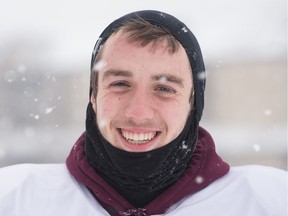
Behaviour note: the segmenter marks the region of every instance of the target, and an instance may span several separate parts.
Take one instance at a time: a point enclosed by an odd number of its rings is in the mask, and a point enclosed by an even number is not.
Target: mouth
[[[145,144],[150,142],[157,137],[160,132],[159,131],[155,131],[139,132],[132,131],[123,129],[119,129],[119,131],[122,136],[128,143],[137,145],[140,144]]]

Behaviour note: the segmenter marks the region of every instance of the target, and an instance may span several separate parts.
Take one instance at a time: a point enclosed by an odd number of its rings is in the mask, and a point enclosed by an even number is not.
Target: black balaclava
[[[102,136],[96,122],[96,115],[93,109],[90,101],[87,108],[86,125],[85,154],[88,161],[95,171],[123,196],[136,207],[143,207],[151,201],[164,190],[176,181],[183,173],[191,160],[196,145],[199,122],[201,118],[204,104],[205,74],[205,68],[200,48],[196,38],[187,26],[176,18],[166,13],[152,10],[145,10],[128,14],[114,21],[102,32],[95,45],[93,52],[91,63],[91,74],[93,69],[95,59],[101,47],[112,33],[120,27],[128,20],[140,18],[154,25],[166,28],[181,44],[185,50],[191,64],[194,89],[194,103],[183,130],[175,139],[166,145],[158,149],[147,152],[128,152],[114,147]],[[90,86],[90,97],[92,93],[92,89]]]

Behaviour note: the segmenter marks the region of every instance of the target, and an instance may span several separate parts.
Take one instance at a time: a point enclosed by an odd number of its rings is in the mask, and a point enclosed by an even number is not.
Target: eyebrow
[[[152,80],[158,81],[162,81],[160,80],[164,79],[166,83],[166,81],[171,82],[176,84],[182,88],[184,87],[183,81],[184,80],[176,76],[169,74],[158,74],[160,75],[156,75],[152,76]]]
[[[154,75],[152,76],[152,80],[156,81],[160,81],[160,83],[163,78],[165,81],[177,84],[178,86],[182,88],[184,87],[183,81],[184,80],[176,76],[169,74],[161,73],[163,74]],[[106,80],[108,77],[113,76],[120,76],[129,78],[133,77],[133,76],[132,72],[123,70],[116,70],[113,69],[105,71],[103,77],[102,76],[102,81]]]
[[[103,75],[102,80],[103,81],[109,77],[112,76],[117,76],[128,77],[132,77],[132,73],[130,71],[114,70],[113,69],[105,71]]]

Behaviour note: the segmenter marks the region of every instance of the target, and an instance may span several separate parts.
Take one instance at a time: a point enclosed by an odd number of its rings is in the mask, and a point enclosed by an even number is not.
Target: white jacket
[[[109,215],[95,199],[86,187],[76,181],[69,173],[64,164],[50,164],[44,165],[25,164],[7,167],[0,169],[0,216],[104,216]],[[287,171],[269,167],[257,166],[244,166],[242,167],[232,167],[229,173],[195,194],[189,196],[177,203],[167,210],[165,215],[170,216],[189,216],[193,215],[200,216],[287,216]]]

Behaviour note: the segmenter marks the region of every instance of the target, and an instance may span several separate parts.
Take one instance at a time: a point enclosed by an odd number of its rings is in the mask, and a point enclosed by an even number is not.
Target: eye
[[[158,86],[157,86],[153,89],[156,91],[161,94],[165,94],[170,95],[178,93],[176,91],[176,90],[170,87],[162,85]]]
[[[113,87],[130,87],[130,86],[127,82],[123,81],[116,81],[112,83],[108,86]]]
[[[121,81],[117,80],[119,81],[115,81],[111,83],[108,85],[108,89],[109,89],[116,92],[125,92],[130,89],[131,86],[129,82],[120,80]]]

